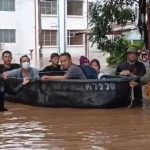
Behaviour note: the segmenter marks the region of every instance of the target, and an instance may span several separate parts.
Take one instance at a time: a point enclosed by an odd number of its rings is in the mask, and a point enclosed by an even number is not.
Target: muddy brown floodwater
[[[150,108],[147,107],[143,108],[139,108],[129,109],[125,108],[119,109],[79,109],[49,108],[35,107],[13,103],[8,103],[7,101],[6,106],[9,110],[9,111],[0,114],[0,149],[9,150],[71,150],[150,150]]]

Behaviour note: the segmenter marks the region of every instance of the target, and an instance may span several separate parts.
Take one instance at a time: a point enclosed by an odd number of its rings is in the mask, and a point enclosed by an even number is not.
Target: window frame
[[[82,4],[84,4],[82,0],[77,1],[73,0],[70,1],[71,0],[67,0],[67,12],[67,16],[80,16],[78,17],[83,16],[83,11],[84,9],[83,10],[84,5]],[[68,8],[69,10],[69,3],[68,5],[69,1],[70,3],[72,2],[73,3],[77,3],[81,2],[82,3],[81,14],[68,14],[69,13]],[[76,5],[76,8],[80,8],[79,7],[77,7],[81,5]],[[74,11],[77,12],[78,12],[78,10]],[[73,5],[74,4],[72,4],[72,5]]]
[[[0,29],[0,43],[16,43],[16,29]]]
[[[51,30],[43,29],[42,32],[42,45],[45,46],[57,46],[58,44],[58,30]],[[53,40],[54,38],[55,36],[55,40]],[[48,43],[50,44],[45,44]],[[52,33],[53,32],[55,33]]]
[[[0,11],[11,11],[11,12],[16,10],[16,5],[15,7],[16,3],[16,0],[0,0],[0,5],[1,3],[0,7]]]
[[[84,45],[84,37],[82,33],[78,35],[75,33],[80,32],[81,30],[67,30],[67,44],[68,46],[83,46]],[[74,44],[71,44],[75,42],[76,39],[80,38],[81,39],[81,43],[78,40],[77,43]],[[71,41],[71,38],[74,38],[75,37],[75,39],[72,39],[72,41]],[[70,32],[73,32],[73,33]],[[71,34],[72,34],[72,35]],[[71,35],[71,36],[70,36]]]
[[[41,6],[40,10],[42,15],[57,15],[57,0],[55,1],[48,1],[44,0],[46,1],[40,1],[40,6]],[[45,5],[49,3],[50,5],[49,6]],[[48,11],[49,9],[49,13],[47,13]]]

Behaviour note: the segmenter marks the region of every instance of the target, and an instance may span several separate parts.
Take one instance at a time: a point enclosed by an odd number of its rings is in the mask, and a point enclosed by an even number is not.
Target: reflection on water
[[[8,112],[0,113],[0,149],[9,150],[34,150],[32,149],[41,150],[81,150],[120,150],[133,149],[140,150],[142,149],[149,150],[150,144],[150,113],[149,108],[141,109],[143,108],[129,109],[114,109],[110,110],[88,109],[57,109],[47,108],[33,107],[25,105],[21,105],[13,103],[7,103]]]

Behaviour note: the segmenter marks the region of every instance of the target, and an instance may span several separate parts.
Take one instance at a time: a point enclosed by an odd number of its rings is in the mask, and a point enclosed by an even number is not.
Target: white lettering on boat
[[[115,83],[88,83],[84,85],[86,86],[85,87],[87,91],[94,91],[92,90],[97,91],[115,91],[116,90]]]

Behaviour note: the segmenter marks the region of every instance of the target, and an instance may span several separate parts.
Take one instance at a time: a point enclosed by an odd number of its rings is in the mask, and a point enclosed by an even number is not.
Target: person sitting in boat
[[[128,47],[127,54],[127,61],[122,64],[119,64],[116,69],[116,75],[125,76],[133,76],[141,78],[142,77],[146,74],[146,69],[144,64],[138,61],[138,58],[139,54],[136,49],[137,48],[131,47],[129,49]],[[136,104],[140,104],[142,103],[141,98],[142,100],[142,90],[141,86],[139,82],[131,82],[130,85],[131,87],[135,87],[134,90],[136,102]]]
[[[67,70],[65,74],[62,76],[46,76],[48,75],[42,76],[42,78],[40,79],[45,80],[58,80],[73,79],[86,79],[86,77],[84,73],[80,67],[72,63],[72,59],[70,54],[66,52],[64,54],[63,52],[60,56],[60,60],[62,69]]]
[[[61,66],[59,64],[59,55],[56,53],[52,53],[50,57],[50,61],[48,62],[51,62],[51,65],[47,66],[42,70],[40,71],[42,72],[55,71],[61,71],[60,67],[61,69]]]
[[[98,77],[99,80],[104,74],[104,73],[100,71],[101,65],[100,67],[100,62],[96,59],[92,59],[90,63],[90,66],[96,70]]]
[[[98,79],[98,76],[96,70],[90,66],[90,62],[88,58],[84,56],[81,56],[79,62],[80,60],[80,67],[84,73],[86,75],[87,79]]]
[[[0,74],[1,74],[6,71],[8,71],[22,67],[20,65],[15,63],[11,63],[12,59],[12,53],[9,51],[4,51],[2,54],[2,59],[4,63],[2,64],[0,64]]]
[[[3,73],[2,75],[4,79],[7,79],[9,77],[22,78],[22,79],[26,78],[30,80],[35,80],[40,78],[39,75],[39,71],[37,69],[30,67],[30,58],[26,55],[25,55],[20,58],[20,62],[21,68],[16,69],[9,71]]]

